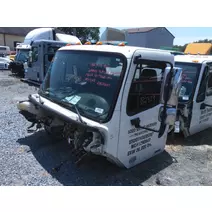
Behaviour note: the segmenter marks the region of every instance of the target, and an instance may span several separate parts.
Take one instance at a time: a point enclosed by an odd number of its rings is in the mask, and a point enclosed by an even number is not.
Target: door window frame
[[[211,63],[207,65],[208,67],[208,79],[206,89],[206,97],[212,96],[212,63]],[[211,86],[209,90],[209,86],[208,83],[209,85],[209,80],[211,80]]]
[[[209,66],[212,65],[212,63],[208,63],[208,65],[207,63],[203,71],[200,83],[198,90],[198,92],[196,98],[196,103],[200,103],[204,102],[207,95],[207,91],[208,79],[209,73],[210,69],[209,71]],[[201,97],[201,95],[205,95],[202,98]],[[196,85],[195,89],[197,87]],[[204,93],[203,91],[204,89]],[[199,97],[200,99],[198,99]]]
[[[126,106],[126,112],[129,117],[130,115],[130,117],[135,115],[146,111],[153,108],[161,103],[161,98],[162,90],[161,90],[163,85],[165,73],[166,68],[172,65],[170,63],[165,61],[149,60],[143,59],[145,60],[141,60],[141,62],[137,64],[136,65],[134,72],[133,77],[131,81],[127,97]],[[156,104],[154,104],[148,108],[138,109],[141,107],[136,107],[138,108],[134,111],[129,111],[129,107],[128,109],[129,103],[129,99],[130,93],[132,86],[133,80],[134,80],[136,75],[138,71],[140,75],[143,68],[142,69],[138,68],[139,65],[143,65],[141,64],[146,65],[153,65],[153,67],[146,67],[149,69],[161,69],[162,73],[161,79],[160,81],[159,102]],[[139,91],[137,95],[140,96],[140,92]],[[142,84],[138,83],[140,87]]]

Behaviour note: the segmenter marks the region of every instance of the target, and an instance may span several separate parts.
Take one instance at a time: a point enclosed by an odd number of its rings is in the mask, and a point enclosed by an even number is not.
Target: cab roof
[[[169,52],[165,50],[155,49],[138,47],[130,46],[124,46],[106,45],[73,45],[69,46],[62,47],[57,51],[64,50],[76,50],[93,51],[97,51],[108,52],[119,53],[123,54],[126,58],[132,58],[132,57],[137,50],[141,51],[141,54],[143,51],[143,54],[148,54],[153,52],[155,53],[154,58],[157,59],[157,57],[162,56],[163,56],[164,61],[171,62],[171,63],[174,62],[174,56]]]
[[[175,56],[175,62],[183,62],[196,63],[211,62],[212,62],[212,55],[179,55]]]
[[[32,45],[35,44],[54,44],[52,45],[57,44],[61,44],[65,46],[67,43],[67,42],[55,40],[51,40],[42,39],[38,40],[35,40],[32,44]]]

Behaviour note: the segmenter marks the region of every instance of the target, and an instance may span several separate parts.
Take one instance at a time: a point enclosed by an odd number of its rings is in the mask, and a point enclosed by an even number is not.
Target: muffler
[[[38,130],[40,128],[42,128],[42,126],[39,120],[40,117],[42,113],[41,112],[38,107],[37,109],[36,106],[28,100],[24,101],[20,101],[17,103],[17,107],[19,111],[20,114],[28,121],[32,123],[28,128],[28,132],[34,132]],[[30,130],[31,128],[35,126],[36,124],[36,130]]]
[[[38,115],[39,111],[40,110],[36,109],[35,105],[33,104],[28,100],[24,101],[20,101],[17,103],[17,107],[20,112],[22,111],[26,111],[34,115]]]

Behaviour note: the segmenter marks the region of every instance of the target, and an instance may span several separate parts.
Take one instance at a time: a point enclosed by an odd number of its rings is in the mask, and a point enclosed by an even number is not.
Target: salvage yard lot
[[[20,81],[19,79],[9,76],[9,71],[2,71],[0,75],[0,136],[0,185],[82,185],[162,185],[212,185],[212,129],[208,130],[183,141],[180,137],[176,140],[169,138],[165,151],[161,154],[129,170],[121,169],[108,162],[104,158],[98,157],[94,157],[89,159],[79,166],[74,163],[74,159],[70,152],[70,148],[66,142],[62,142],[54,141],[47,137],[44,131],[29,134],[26,129],[30,124],[18,112],[16,106],[16,102],[25,98],[31,93],[36,93],[36,88]]]

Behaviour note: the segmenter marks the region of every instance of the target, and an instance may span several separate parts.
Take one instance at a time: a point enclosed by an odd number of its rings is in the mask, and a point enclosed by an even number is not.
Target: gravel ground
[[[74,164],[73,156],[71,156],[69,146],[64,142],[53,141],[42,131],[32,134],[27,133],[26,129],[30,124],[18,112],[16,108],[16,102],[26,98],[28,94],[36,92],[36,88],[20,81],[19,79],[10,76],[8,71],[0,72],[0,126],[0,185],[89,185],[184,185],[212,185],[212,149],[211,145],[212,131],[208,130],[182,142],[181,138],[173,139],[169,139],[166,149],[163,153],[129,170],[120,169],[108,162],[103,158],[92,158],[84,163],[79,167]]]

